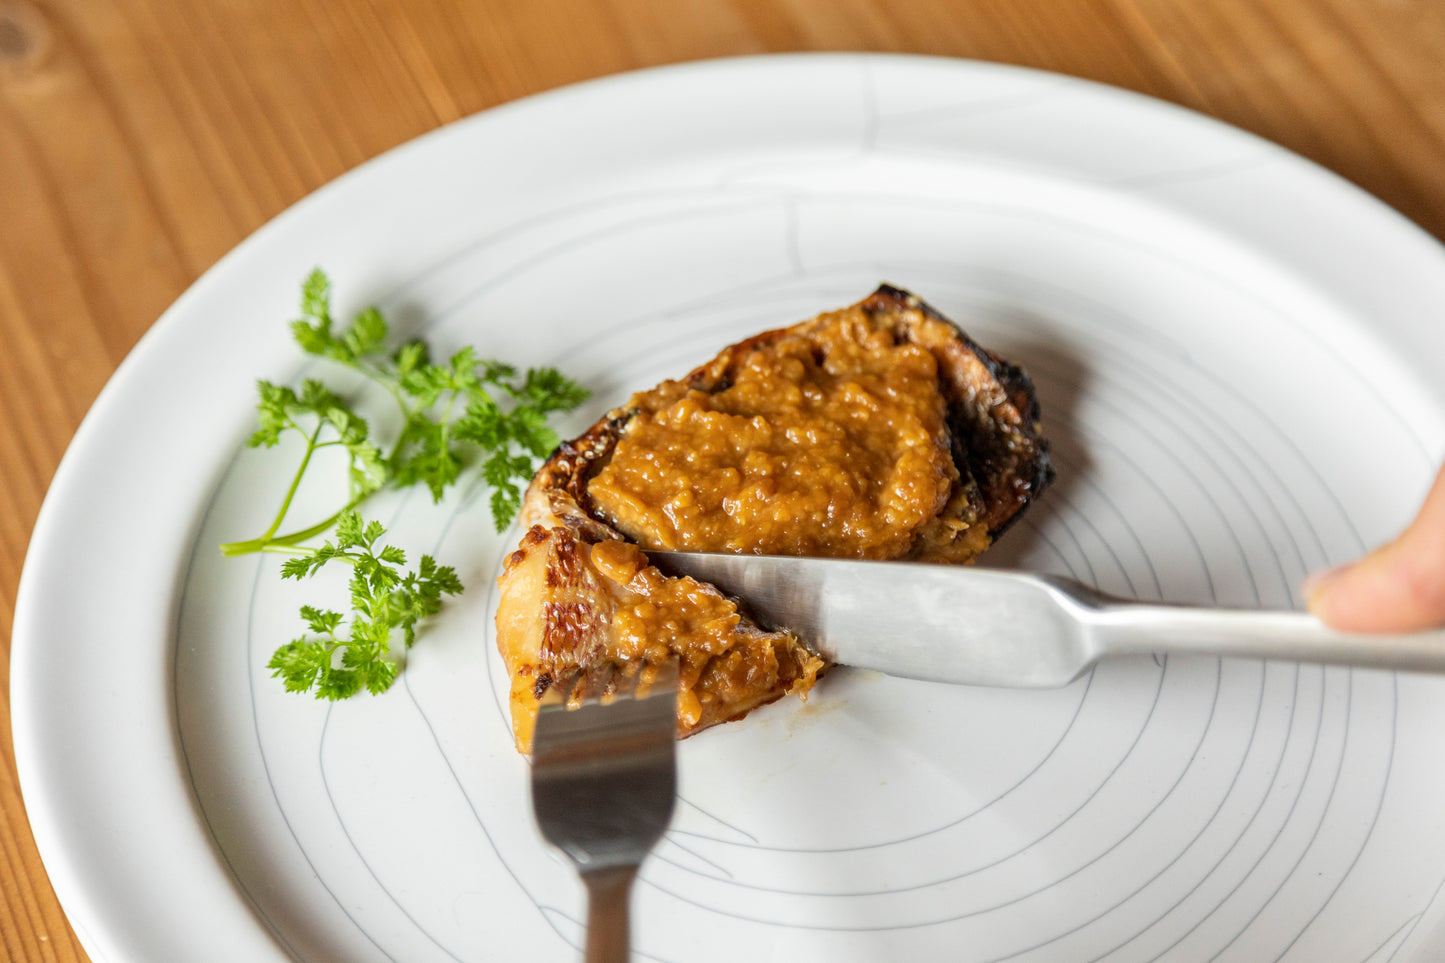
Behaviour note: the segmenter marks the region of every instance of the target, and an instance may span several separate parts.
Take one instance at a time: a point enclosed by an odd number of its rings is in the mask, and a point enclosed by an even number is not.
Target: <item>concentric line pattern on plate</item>
[[[805,958],[837,958],[864,931],[874,940],[860,958],[969,945],[978,960],[1029,954],[1040,959],[1206,958],[1243,942],[1246,956],[1286,952],[1330,901],[1364,847],[1381,809],[1395,738],[1395,681],[1387,676],[1319,668],[1212,662],[1110,666],[1063,693],[988,693],[844,676],[818,694],[816,709],[776,711],[687,744],[683,816],[644,877],[653,890],[641,911],[676,923],[640,933],[640,944],[658,959],[696,959],[698,932],[763,949],[786,929]],[[1020,563],[1067,572],[1112,591],[1223,604],[1287,606],[1303,573],[1364,546],[1356,524],[1289,432],[1301,411],[1272,416],[1191,356],[1220,351],[1220,344],[1150,328],[1147,320],[1100,303],[1045,272],[1031,277],[963,258],[814,264],[805,240],[830,221],[879,223],[855,208],[908,208],[910,198],[789,194],[767,202],[674,198],[675,216],[626,217],[581,240],[562,233],[557,253],[513,270],[515,296],[530,297],[551,278],[573,275],[577,258],[609,257],[637,231],[650,247],[697,245],[698,221],[742,220],[731,236],[753,242],[782,227],[789,276],[715,291],[707,302],[603,318],[597,334],[555,359],[594,382],[615,378],[622,392],[687,369],[711,346],[855,297],[866,278],[890,278],[927,293],[978,337],[1028,366],[1038,380],[1064,479],[1017,536]],[[521,824],[493,812],[496,793],[453,759],[431,792],[460,794],[507,869],[565,939],[576,940],[575,912]],[[319,738],[326,803],[366,873],[435,949],[465,960],[469,950],[420,918],[416,873],[374,862],[375,843],[355,827],[360,797],[333,782],[359,760],[328,762],[332,727],[356,713],[349,705],[328,712]],[[476,287],[429,332],[444,339],[471,319],[506,315],[482,266],[473,265]],[[1207,278],[1191,280],[1223,306],[1288,331],[1265,295]],[[961,205],[946,212],[950,222],[1019,221],[1025,231],[1061,230],[1036,212],[1008,212],[1005,205]],[[438,552],[480,541],[473,506],[463,503],[439,518]],[[1004,760],[979,745],[952,746],[959,732],[987,732],[1004,718],[1019,733]],[[488,714],[490,736],[505,741],[505,681],[494,658],[487,661],[496,712]],[[1400,449],[1428,468],[1403,419],[1383,405],[1375,415],[1401,433]],[[1310,369],[1329,365],[1331,358],[1306,342],[1275,348]],[[1117,244],[1111,232],[1080,224],[1064,246]],[[417,693],[400,710],[425,721],[443,708]],[[860,772],[885,777],[890,788],[856,787]],[[1361,379],[1341,366],[1324,374],[1337,385]],[[854,257],[898,244],[873,235]],[[457,749],[429,723],[444,758]],[[1176,292],[1195,297],[1184,265]],[[422,651],[406,679],[429,671]],[[927,250],[947,244],[947,234],[928,236]],[[1156,276],[1175,259],[1154,254]],[[1372,949],[1398,922],[1367,938]],[[1322,833],[1339,853],[1320,855]]]
[[[1403,521],[1445,444],[1440,403],[1396,344],[1403,306],[1366,327],[1352,276],[1310,273],[1317,237],[1271,247],[1273,227],[1245,230],[1276,203],[1332,212],[1336,188],[1270,146],[1160,105],[1029,72],[893,58],[810,58],[684,70],[511,108],[393,157],[410,188],[355,205],[366,171],[315,202],[267,268],[268,292],[321,261],[354,306],[371,299],[445,346],[469,342],[521,363],[559,363],[597,391],[595,411],[747,334],[856,300],[881,279],[914,289],[1037,378],[1062,480],[990,560],[1067,572],[1115,593],[1237,605],[1288,605],[1304,572],[1352,556]],[[684,744],[681,815],[639,889],[639,946],[648,959],[947,960],[1425,959],[1445,872],[1445,838],[1433,816],[1442,786],[1440,685],[1434,680],[1251,662],[1111,663],[1068,689],[1041,693],[956,689],[840,671],[804,707],[780,705]],[[270,562],[222,562],[211,546],[258,526],[284,456],[237,452],[208,505],[189,559],[175,651],[176,716],[194,795],[245,898],[296,959],[570,959],[581,890],[537,842],[525,804],[525,762],[511,750],[487,588],[517,533],[496,537],[474,489],[436,507],[402,497],[377,507],[410,552],[433,550],[472,584],[386,697],[327,707],[283,694],[262,668],[270,650],[296,632],[295,607],[318,588],[280,583]],[[455,198],[485,164],[504,165],[486,134],[531,118],[539,122],[516,177],[567,164],[538,145],[613,125],[637,135],[602,145],[596,174],[459,219]],[[718,149],[711,128],[738,122],[728,105],[747,111],[749,137]],[[428,152],[465,148],[445,177],[430,177]],[[338,217],[389,224],[399,234],[334,229]],[[1171,214],[1218,208],[1220,231]],[[667,149],[646,139],[659,114],[669,116]],[[298,516],[331,500],[313,491]]]

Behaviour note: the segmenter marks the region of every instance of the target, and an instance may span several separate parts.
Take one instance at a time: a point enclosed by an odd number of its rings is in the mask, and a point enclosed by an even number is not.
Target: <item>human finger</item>
[[[1308,609],[1329,626],[1345,631],[1381,633],[1405,632],[1445,626],[1445,469],[1441,470],[1414,521],[1398,538],[1348,566],[1314,577],[1305,584]]]

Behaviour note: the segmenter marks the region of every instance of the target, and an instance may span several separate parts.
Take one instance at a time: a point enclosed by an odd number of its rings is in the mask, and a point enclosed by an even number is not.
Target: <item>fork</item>
[[[678,669],[675,659],[653,669],[635,665],[608,664],[558,680],[542,698],[533,738],[531,787],[534,816],[544,838],[570,858],[586,887],[588,907],[585,952],[586,963],[626,963],[630,945],[630,891],[642,860],[662,836],[671,820],[676,792],[676,708]]]

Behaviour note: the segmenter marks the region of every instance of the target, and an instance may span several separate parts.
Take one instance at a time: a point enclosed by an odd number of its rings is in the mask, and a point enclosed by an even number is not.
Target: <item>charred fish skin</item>
[[[697,530],[660,530],[647,519],[673,519],[615,477],[652,478],[656,465],[670,464],[685,476],[730,442],[727,436],[697,439],[698,453],[639,450],[640,440],[682,423],[747,425],[798,416],[737,406],[763,371],[812,371],[802,393],[818,396],[820,385],[851,401],[858,385],[888,382],[862,401],[861,411],[918,388],[918,372],[931,371],[919,421],[898,450],[924,467],[886,491],[886,498],[916,497],[906,526],[860,546],[821,538],[827,523],[784,510],[782,541],[737,542],[738,531],[724,532],[742,550],[970,562],[1011,526],[1054,479],[1034,384],[1023,370],[977,343],[937,310],[907,291],[886,284],[854,305],[741,340],[677,380],[664,382],[606,413],[582,435],[560,444],[538,471],[524,497],[521,520],[526,533],[501,575],[497,641],[513,680],[511,703],[518,750],[527,752],[537,700],[554,678],[601,660],[655,660],[680,655],[679,737],[744,715],[791,692],[803,696],[829,667],[784,628],[769,632],[748,617],[745,600],[729,599],[710,585],[665,577],[647,562],[645,550],[699,534]],[[783,466],[808,488],[806,456]],[[860,517],[893,525],[893,508]],[[876,492],[881,482],[868,476],[852,486]],[[686,431],[671,436],[674,449],[693,444]],[[798,396],[798,384],[782,383],[779,395]],[[700,478],[682,479],[683,499]],[[730,480],[737,471],[725,464],[721,474]],[[680,626],[707,642],[690,641]],[[896,468],[880,468],[895,482]],[[810,468],[829,475],[831,465]]]
[[[952,376],[944,385],[949,399],[951,428],[964,447],[961,460],[983,492],[986,518],[991,539],[1003,534],[1056,478],[1047,439],[1043,437],[1041,409],[1033,379],[1019,366],[1007,361],[981,345],[930,304],[908,292],[884,283],[862,303],[868,309],[906,318],[916,314],[927,320],[950,327],[957,339],[957,348],[939,344],[935,353],[956,353],[945,367]]]

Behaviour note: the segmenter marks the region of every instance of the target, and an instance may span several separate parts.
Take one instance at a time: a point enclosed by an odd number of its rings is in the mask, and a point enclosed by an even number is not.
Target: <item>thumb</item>
[[[1305,585],[1308,607],[1322,622],[1342,631],[1382,633],[1407,632],[1445,626],[1445,470],[1441,471],[1412,525],[1395,540],[1352,564],[1310,579]]]

